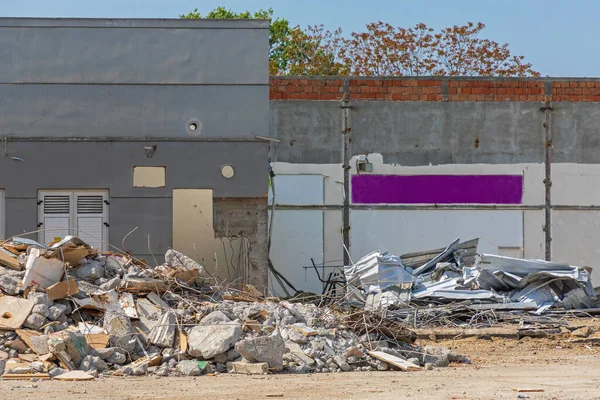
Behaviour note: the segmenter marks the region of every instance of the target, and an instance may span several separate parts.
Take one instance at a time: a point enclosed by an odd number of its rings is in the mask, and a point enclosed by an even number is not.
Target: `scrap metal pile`
[[[167,251],[164,264],[153,267],[127,254],[99,252],[77,238],[68,236],[58,242],[45,245],[23,238],[14,238],[0,243],[0,373],[4,379],[32,379],[85,380],[106,375],[197,375],[209,373],[322,372],[384,369],[417,370],[424,366],[446,366],[450,361],[469,362],[467,358],[440,347],[419,347],[414,344],[416,335],[402,324],[393,322],[373,323],[377,316],[339,313],[332,308],[268,298],[250,285],[237,290],[232,286],[218,285],[197,262],[174,250]]]
[[[399,257],[380,251],[372,252],[344,270],[347,283],[347,298],[356,305],[371,310],[390,310],[385,316],[400,321],[409,322],[412,327],[423,327],[433,324],[456,326],[488,326],[502,320],[515,321],[525,318],[542,320],[534,316],[569,310],[584,310],[596,307],[596,295],[590,278],[591,269],[537,260],[530,260],[486,254],[477,254],[478,239],[462,243],[457,239],[447,247],[427,252],[407,254]]]

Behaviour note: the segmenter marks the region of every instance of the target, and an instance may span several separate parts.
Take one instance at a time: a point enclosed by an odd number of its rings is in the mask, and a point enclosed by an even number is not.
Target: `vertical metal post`
[[[544,142],[545,148],[545,176],[544,180],[545,190],[545,222],[544,226],[545,240],[545,261],[551,261],[552,222],[552,212],[551,191],[552,181],[551,176],[552,154],[552,105],[551,101],[552,87],[552,82],[547,82],[545,85],[545,106],[541,110],[545,115],[544,124],[545,138]]]
[[[343,259],[344,265],[351,265],[350,256],[348,253],[351,247],[350,242],[350,170],[351,148],[351,128],[350,111],[351,107],[350,102],[349,80],[345,78],[343,86],[343,98],[341,102],[342,114],[342,123],[343,149],[342,160],[343,158],[343,195],[344,193],[342,218],[343,226],[343,243],[345,247],[343,251]]]

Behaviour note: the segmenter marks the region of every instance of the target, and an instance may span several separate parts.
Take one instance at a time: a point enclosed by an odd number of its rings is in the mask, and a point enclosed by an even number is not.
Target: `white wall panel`
[[[593,268],[592,279],[594,286],[600,286],[600,211],[594,211],[554,210],[552,218],[552,257],[554,262],[562,262],[580,266],[588,266]]]
[[[478,251],[488,253],[498,253],[498,247],[523,247],[523,219],[521,211],[438,210],[412,210],[408,211],[382,210],[360,210],[351,212],[351,251],[354,261],[374,250],[388,251],[397,255],[440,247],[444,247],[457,237],[466,240],[480,237]]]
[[[283,205],[322,205],[324,200],[324,188],[322,175],[278,175],[274,177],[275,189],[275,198],[276,204]],[[269,203],[273,202],[273,195],[272,190],[269,190]]]
[[[270,257],[276,269],[284,276],[299,290],[321,293],[323,285],[318,279],[314,270],[303,268],[311,265],[311,257],[318,266],[323,260],[323,211],[317,210],[276,210],[273,225],[273,231]],[[285,295],[276,280],[271,275],[269,289],[276,295]]]

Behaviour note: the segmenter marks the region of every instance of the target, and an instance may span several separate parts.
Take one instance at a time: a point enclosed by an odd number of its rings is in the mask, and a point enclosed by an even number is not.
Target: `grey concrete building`
[[[170,246],[193,255],[210,268],[218,264],[215,237],[242,238],[246,267],[242,272],[220,259],[229,270],[216,268],[220,275],[264,286],[267,280],[266,227],[269,142],[258,138],[269,133],[268,21],[85,19],[30,19],[0,18],[0,179],[0,235],[7,237],[32,232],[28,237],[46,242],[66,234],[74,234],[103,250],[113,250],[109,243],[153,262],[161,262],[161,257]]]

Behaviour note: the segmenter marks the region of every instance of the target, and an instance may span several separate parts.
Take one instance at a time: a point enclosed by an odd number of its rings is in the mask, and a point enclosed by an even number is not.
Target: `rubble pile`
[[[153,267],[129,255],[110,252],[100,253],[77,238],[69,236],[47,246],[22,237],[0,243],[0,348],[0,373],[4,379],[29,379],[88,380],[103,375],[195,375],[221,373],[259,374],[278,371],[294,373],[330,372],[399,369],[407,371],[446,365],[450,362],[468,362],[467,358],[443,348],[417,347],[414,343],[416,336],[401,324],[367,325],[333,308],[267,298],[251,285],[240,289],[211,285],[203,267],[183,254],[173,250],[166,251],[164,264]]]
[[[597,297],[590,277],[592,269],[538,260],[530,260],[494,255],[477,253],[478,239],[462,243],[457,239],[445,248],[400,256],[378,251],[370,253],[351,266],[345,267],[344,272],[347,283],[346,290],[349,301],[368,310],[395,310],[386,314],[387,318],[408,322],[413,327],[429,325],[438,320],[453,326],[488,326],[502,319],[517,321],[514,317],[518,312],[523,323],[523,317],[561,312],[571,312],[596,308]],[[487,315],[483,318],[478,318],[488,311]]]

